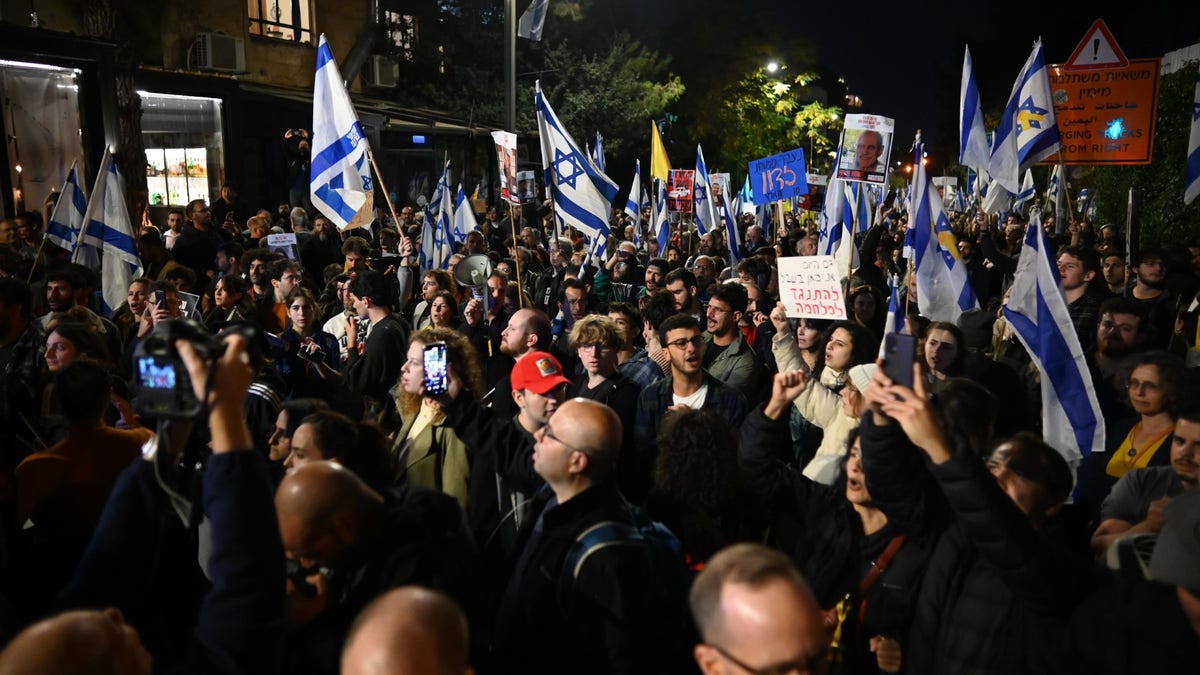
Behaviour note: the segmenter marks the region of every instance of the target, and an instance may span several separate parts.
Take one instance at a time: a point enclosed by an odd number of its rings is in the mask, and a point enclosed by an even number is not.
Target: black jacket
[[[950,460],[940,465],[925,463],[950,508],[953,521],[936,543],[923,579],[904,660],[904,672],[926,675],[960,673],[1003,674],[1054,673],[1067,617],[1089,589],[1092,567],[1087,533],[1066,511],[1052,518],[1040,529],[1034,530],[1026,516],[1002,490],[986,468],[966,447],[958,447]],[[923,478],[895,473],[896,457],[884,447],[863,443],[864,464],[873,500],[882,507],[921,487]]]
[[[407,355],[409,333],[406,325],[394,315],[390,314],[373,325],[369,332],[361,354],[354,348],[350,348],[343,374],[347,388],[358,395],[370,397],[378,403],[387,400],[391,387],[396,384]]]
[[[556,505],[549,490],[542,490],[521,536],[520,552],[494,627],[498,673],[560,673],[565,672],[607,674],[662,672],[655,664],[662,654],[658,627],[654,626],[652,567],[639,547],[610,546],[593,553],[580,570],[569,598],[569,608],[559,605],[559,580],[568,551],[581,533],[599,522],[611,520],[633,524],[626,503],[612,484],[596,484],[562,505]]]
[[[626,496],[634,494],[637,489],[637,472],[634,439],[634,421],[641,389],[635,382],[619,371],[616,371],[597,388],[589,391],[587,387],[588,379],[586,372],[576,376],[568,387],[567,399],[579,397],[603,403],[615,411],[622,422],[622,443],[616,466],[619,487]]]
[[[761,406],[748,415],[743,425],[738,462],[749,488],[766,503],[775,544],[797,563],[822,607],[831,609],[849,594],[853,607],[842,630],[852,645],[840,652],[842,673],[877,673],[877,662],[869,647],[870,638],[881,635],[905,642],[925,564],[939,530],[927,512],[929,503],[918,490],[909,491],[906,498],[887,505],[888,524],[881,530],[867,536],[862,521],[844,494],[844,482],[832,487],[811,481],[792,463],[787,420],[773,421],[766,417]],[[869,442],[878,445],[891,455],[912,453],[913,449],[895,426],[864,428],[862,442],[864,454]],[[906,539],[865,594],[859,594],[859,584],[893,539],[902,534]],[[864,419],[864,427],[870,425],[869,414]]]

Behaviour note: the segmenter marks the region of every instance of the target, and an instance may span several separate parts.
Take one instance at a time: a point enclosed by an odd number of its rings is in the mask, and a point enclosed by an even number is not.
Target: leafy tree
[[[1156,127],[1152,163],[1146,166],[1130,167],[1096,167],[1079,173],[1077,184],[1097,189],[1097,222],[1125,222],[1129,190],[1133,187],[1138,210],[1141,241],[1168,244],[1194,239],[1200,230],[1200,199],[1185,207],[1183,200],[1186,158],[1195,88],[1197,66],[1193,65],[1162,78],[1160,82]]]

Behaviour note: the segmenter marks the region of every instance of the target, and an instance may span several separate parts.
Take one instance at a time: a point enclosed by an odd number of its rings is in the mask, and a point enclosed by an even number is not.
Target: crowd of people
[[[126,302],[108,314],[97,299],[101,277],[44,239],[45,212],[0,221],[0,599],[0,673],[214,673],[1064,673],[1193,672],[1200,661],[1200,240],[1124,252],[1117,227],[1072,220],[1062,233],[1045,217],[1067,305],[1104,417],[1108,446],[1074,466],[1041,439],[1041,375],[1002,315],[1027,225],[1021,216],[953,215],[958,253],[980,305],[953,323],[924,319],[915,275],[902,254],[907,212],[884,207],[857,243],[861,265],[847,282],[847,321],[790,318],[779,297],[777,259],[817,253],[818,230],[802,213],[768,224],[741,217],[742,252],[734,261],[721,232],[698,233],[686,220],[673,226],[664,251],[641,221],[614,212],[607,254],[593,256],[579,232],[558,226],[551,203],[488,209],[442,270],[420,267],[423,217],[412,205],[345,233],[302,205],[249,214],[228,185],[212,206],[198,199],[137,232],[144,276],[130,282]],[[879,360],[891,285],[899,282],[904,333],[916,338],[911,379]],[[270,233],[294,233],[297,246],[283,252],[265,246]]]

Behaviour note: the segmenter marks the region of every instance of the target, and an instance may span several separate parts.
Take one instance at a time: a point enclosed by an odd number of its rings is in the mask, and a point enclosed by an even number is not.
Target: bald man
[[[380,492],[371,489],[349,469],[330,461],[313,461],[291,470],[282,480],[274,498],[280,532],[289,561],[290,626],[284,672],[337,672],[341,647],[355,617],[371,601],[397,586],[417,584],[447,592],[460,603],[470,603],[476,596],[477,554],[462,511],[453,497],[416,485]]]
[[[370,604],[358,617],[346,642],[341,661],[341,675],[471,675],[475,672],[468,664],[469,650],[468,623],[465,615],[451,599],[438,592],[415,586],[408,586],[390,591]]]
[[[703,641],[694,647],[694,657],[704,675],[749,672],[823,672],[828,656],[829,638],[823,626],[821,611],[802,577],[791,561],[779,551],[755,544],[738,544],[725,549],[712,558],[694,582],[690,597],[692,612]]]
[[[577,569],[564,569],[569,551],[584,532],[605,521],[632,524],[632,516],[611,475],[622,437],[622,423],[610,408],[594,401],[575,398],[562,404],[534,435],[533,467],[551,490],[539,492],[518,538],[518,556],[504,594],[494,633],[499,672],[544,673],[597,673],[664,672],[654,666],[663,653],[662,633],[655,627],[653,571],[643,547],[624,545],[604,546],[581,561]]]

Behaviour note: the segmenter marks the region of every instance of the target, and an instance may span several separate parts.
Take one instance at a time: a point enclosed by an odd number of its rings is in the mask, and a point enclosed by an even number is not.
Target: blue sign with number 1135
[[[803,195],[808,194],[804,153],[801,147],[793,150],[756,160],[749,164],[750,180],[753,188],[755,204],[761,204],[786,200]]]

